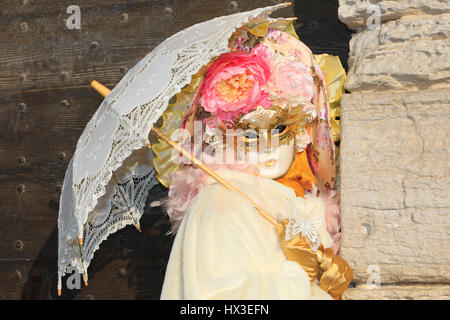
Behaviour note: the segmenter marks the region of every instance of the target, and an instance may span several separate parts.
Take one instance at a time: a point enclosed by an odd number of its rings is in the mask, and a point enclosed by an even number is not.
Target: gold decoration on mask
[[[302,105],[291,106],[287,105],[278,105],[276,100],[272,106],[266,109],[260,106],[246,114],[242,114],[235,119],[233,127],[237,129],[241,129],[245,132],[246,130],[253,129],[256,131],[263,129],[270,132],[280,126],[280,125],[288,127],[288,130],[283,130],[283,132],[278,132],[279,138],[279,145],[288,144],[294,138],[301,128],[303,128],[315,118],[310,114],[305,113]],[[249,139],[245,139],[246,143],[256,143],[258,138],[254,138],[255,141],[249,141]]]
[[[311,249],[305,237],[300,234],[289,240],[285,240],[286,227],[289,221],[287,218],[276,225],[276,232],[281,244],[282,248],[288,260],[296,262],[302,267],[309,276],[311,285],[319,278],[319,287],[329,294],[333,299],[337,300],[341,299],[342,293],[346,290],[353,278],[353,270],[343,258],[335,254],[331,248],[324,248],[322,243],[316,252]]]
[[[240,128],[246,130],[250,128],[255,129],[267,129],[275,127],[278,122],[280,117],[278,114],[276,109],[272,107],[265,109],[259,105],[256,109],[251,111],[246,114],[240,114],[234,122],[234,128]]]

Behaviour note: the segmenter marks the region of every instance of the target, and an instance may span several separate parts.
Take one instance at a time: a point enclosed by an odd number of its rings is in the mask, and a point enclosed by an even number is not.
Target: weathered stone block
[[[351,29],[357,29],[366,28],[368,18],[375,13],[369,9],[374,6],[378,6],[380,15],[381,22],[384,22],[397,19],[403,16],[410,15],[435,14],[441,14],[450,12],[450,1],[434,0],[404,0],[400,1],[384,0],[339,0],[339,7],[338,11],[339,19]]]
[[[450,13],[441,15],[405,16],[398,20],[385,23],[378,29],[362,31],[353,36],[350,45],[350,54],[348,62],[350,68],[346,84],[346,89],[352,92],[365,91],[408,90],[416,90],[446,87],[450,86]]]
[[[382,286],[378,289],[370,289],[364,285],[356,288],[351,288],[344,292],[343,299],[350,300],[408,300],[412,299],[417,300],[428,300],[432,299],[441,300],[450,300],[450,285],[402,285],[396,286],[394,285]]]
[[[424,283],[450,283],[450,200],[448,188],[450,184],[450,128],[448,121],[450,114],[450,89],[436,89],[417,92],[389,93],[356,93],[344,96],[341,103],[341,118],[342,124],[340,153],[342,228],[343,233],[341,254],[354,269],[356,283],[365,283],[370,274],[366,269],[371,265],[379,266],[381,283],[415,282]]]
[[[447,39],[450,37],[450,13],[438,15],[416,15],[404,16],[397,20],[384,23],[378,29],[370,30],[366,30],[353,34],[350,44],[350,57],[361,54],[365,50],[373,50],[382,45],[408,41]]]

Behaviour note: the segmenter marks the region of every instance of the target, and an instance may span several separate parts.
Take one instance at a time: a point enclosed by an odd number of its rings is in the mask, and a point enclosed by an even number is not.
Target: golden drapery
[[[311,284],[317,279],[319,279],[319,287],[329,294],[333,299],[340,300],[342,294],[347,288],[353,278],[353,270],[343,258],[335,254],[331,248],[324,248],[322,244],[315,253],[312,249],[306,239],[302,234],[298,234],[293,238],[289,240],[285,240],[286,227],[288,223],[288,219],[284,219],[276,226],[276,232],[281,244],[282,249],[286,255],[287,259],[298,263],[305,271],[309,276]]]

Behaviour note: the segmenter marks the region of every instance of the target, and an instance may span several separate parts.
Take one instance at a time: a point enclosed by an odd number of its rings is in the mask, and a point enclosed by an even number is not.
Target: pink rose
[[[307,101],[311,101],[315,93],[314,86],[314,82],[307,66],[301,62],[295,61],[281,61],[274,64],[274,67],[272,79],[266,89],[276,96],[279,96],[289,98],[303,97]]]
[[[250,54],[242,52],[231,52],[223,54],[215,61],[209,67],[201,88],[201,106],[207,111],[216,115],[218,122],[231,121],[241,113],[246,113],[260,105],[267,109],[272,103],[268,98],[269,94],[262,90],[263,85],[268,81],[271,75],[270,62],[268,59],[268,52],[259,46],[253,48]]]

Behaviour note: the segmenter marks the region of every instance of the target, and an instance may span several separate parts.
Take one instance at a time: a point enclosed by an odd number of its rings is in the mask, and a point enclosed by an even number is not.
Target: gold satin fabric
[[[288,260],[296,262],[302,267],[309,276],[312,285],[317,277],[319,280],[319,287],[329,294],[334,300],[340,300],[342,294],[347,288],[353,278],[353,271],[346,261],[338,255],[335,255],[331,248],[324,248],[322,243],[316,252],[312,251],[305,237],[299,234],[290,240],[285,240],[286,227],[289,219],[285,219],[276,226],[276,232],[281,244],[282,249],[285,253]]]
[[[290,240],[285,240],[286,227],[288,223],[288,219],[283,219],[276,227],[276,232],[281,244],[282,249],[286,255],[287,259],[291,261],[297,262],[305,271],[308,275],[310,279],[311,284],[313,284],[319,273],[319,263],[317,255],[311,250],[309,245],[305,237],[300,234]]]
[[[320,278],[319,286],[331,295],[333,299],[337,300],[341,299],[341,295],[348,287],[353,278],[353,270],[345,260],[337,254],[336,256],[331,248],[324,249],[322,244],[316,252],[319,262],[320,269],[324,272]]]

